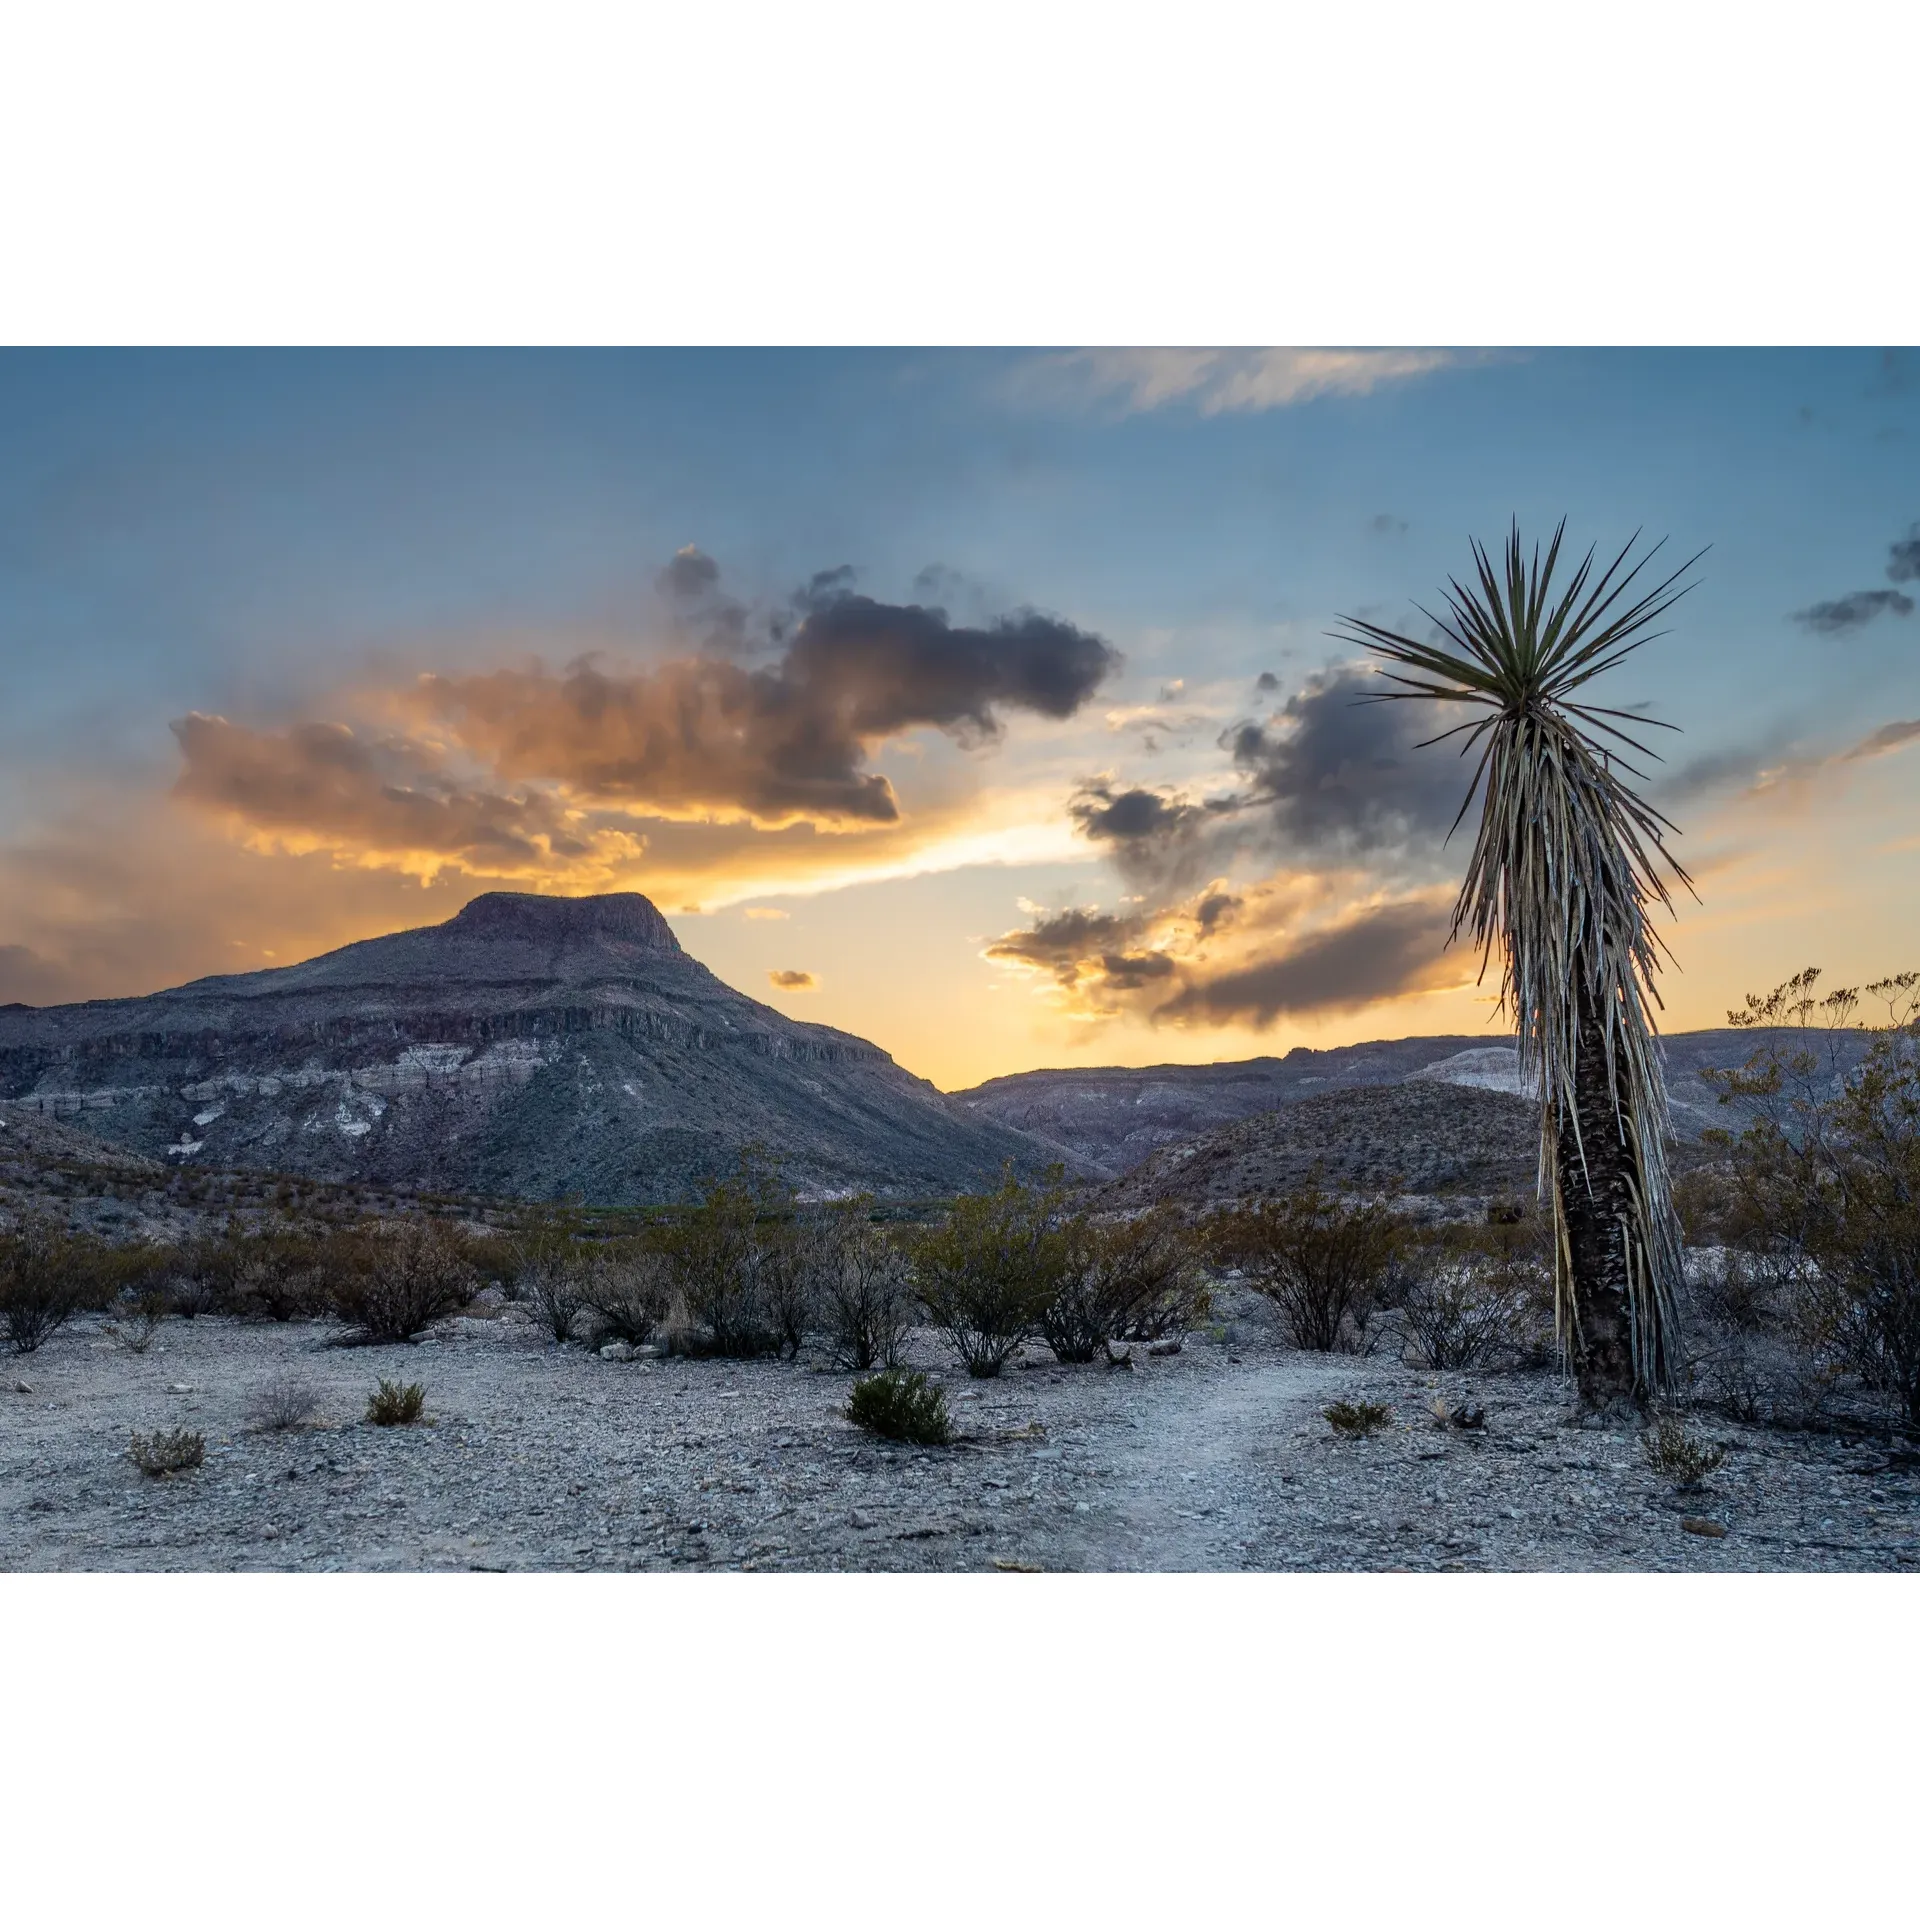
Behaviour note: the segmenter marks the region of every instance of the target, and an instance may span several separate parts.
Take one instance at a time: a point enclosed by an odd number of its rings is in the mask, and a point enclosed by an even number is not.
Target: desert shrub
[[[478,1277],[450,1229],[410,1221],[372,1237],[366,1261],[334,1279],[334,1304],[342,1319],[361,1328],[370,1340],[380,1343],[404,1341],[471,1302],[478,1289]]]
[[[424,1406],[425,1389],[422,1383],[409,1383],[381,1378],[369,1398],[366,1417],[369,1423],[383,1427],[412,1424],[420,1418]]]
[[[113,1304],[109,1332],[123,1348],[134,1353],[144,1353],[150,1348],[160,1323],[166,1316],[168,1305],[166,1295],[155,1288],[121,1297]]]
[[[1488,1229],[1408,1235],[1401,1246],[1392,1297],[1409,1341],[1424,1365],[1441,1370],[1469,1368],[1524,1351],[1529,1333],[1537,1331],[1540,1303],[1551,1298],[1551,1277],[1545,1268],[1503,1253],[1498,1239],[1507,1222]]]
[[[1327,1194],[1311,1183],[1282,1199],[1242,1202],[1215,1215],[1208,1234],[1215,1258],[1242,1271],[1251,1285],[1277,1306],[1295,1344],[1308,1350],[1335,1351],[1343,1345],[1364,1348],[1369,1320],[1381,1302],[1402,1239],[1403,1227],[1385,1201]]]
[[[42,1216],[25,1217],[14,1232],[0,1239],[0,1322],[15,1353],[33,1352],[84,1303],[85,1291],[71,1238]]]
[[[156,1431],[150,1434],[133,1433],[127,1452],[128,1459],[148,1478],[157,1478],[197,1468],[203,1464],[205,1456],[205,1437],[197,1431],[176,1428],[171,1433]]]
[[[712,1183],[699,1205],[664,1226],[659,1243],[669,1271],[691,1318],[705,1327],[704,1350],[725,1357],[748,1357],[767,1351],[773,1340],[760,1290],[761,1242],[756,1230],[762,1195],[749,1171],[739,1178]]]
[[[1100,1221],[1081,1214],[1066,1222],[1059,1279],[1039,1313],[1039,1331],[1059,1360],[1083,1364],[1105,1351],[1109,1339],[1158,1339],[1185,1332],[1205,1309],[1208,1296],[1196,1251],[1177,1209],[1162,1205],[1128,1220]]]
[[[1737,1140],[1726,1139],[1726,1192],[1713,1224],[1727,1246],[1769,1259],[1790,1281],[1789,1320],[1793,1341],[1814,1367],[1849,1372],[1871,1391],[1885,1396],[1909,1425],[1920,1425],[1920,974],[1897,975],[1863,990],[1842,989],[1815,1001],[1816,970],[1808,970],[1766,996],[1752,996],[1733,1024],[1761,1029],[1759,1044],[1741,1069],[1709,1072],[1727,1102],[1738,1101],[1753,1119]],[[1853,1030],[1862,998],[1880,1000],[1883,1012],[1869,1027],[1864,1054],[1847,1066],[1839,1037]]]
[[[952,1439],[943,1390],[920,1372],[891,1369],[860,1380],[853,1388],[847,1408],[848,1418],[885,1438],[925,1445],[945,1445]]]
[[[262,1235],[236,1254],[231,1263],[228,1310],[245,1318],[265,1318],[280,1322],[323,1316],[332,1308],[335,1292],[335,1276],[328,1268],[339,1261],[344,1249],[290,1236]]]
[[[636,1346],[648,1342],[667,1315],[672,1298],[672,1288],[663,1257],[646,1247],[627,1247],[584,1264],[578,1275],[579,1301],[597,1317],[603,1331]]]
[[[1682,1490],[1696,1487],[1725,1460],[1725,1448],[1715,1444],[1695,1441],[1679,1418],[1666,1414],[1640,1435],[1642,1450],[1648,1464],[1659,1475]]]
[[[1067,1260],[1067,1232],[1056,1221],[1064,1170],[1056,1165],[1036,1187],[1023,1187],[1010,1168],[996,1192],[958,1197],[943,1224],[923,1232],[912,1250],[913,1285],[931,1321],[950,1341],[972,1377],[993,1377],[1035,1328],[1061,1283]]]
[[[538,1326],[543,1326],[556,1343],[564,1344],[571,1338],[575,1322],[586,1304],[584,1290],[588,1264],[571,1249],[519,1267],[516,1293]]]
[[[281,1376],[268,1382],[255,1392],[248,1404],[248,1423],[260,1432],[281,1432],[293,1430],[309,1422],[318,1408],[320,1396],[315,1388],[291,1376]]]
[[[813,1219],[792,1219],[759,1224],[756,1229],[756,1279],[761,1308],[774,1350],[787,1359],[796,1359],[806,1338],[817,1322],[820,1276],[831,1228]]]
[[[465,1253],[483,1287],[495,1286],[507,1300],[519,1299],[520,1278],[529,1263],[528,1236],[498,1231],[475,1231],[466,1236]]]
[[[895,1235],[861,1217],[865,1202],[856,1202],[830,1219],[832,1233],[825,1250],[820,1277],[819,1315],[835,1358],[840,1365],[862,1372],[877,1366],[890,1369],[899,1365],[905,1334],[911,1322],[913,1302],[905,1253]]]
[[[1343,1437],[1365,1437],[1392,1424],[1391,1408],[1385,1404],[1365,1401],[1351,1402],[1343,1399],[1330,1404],[1324,1411],[1324,1416],[1335,1432]]]

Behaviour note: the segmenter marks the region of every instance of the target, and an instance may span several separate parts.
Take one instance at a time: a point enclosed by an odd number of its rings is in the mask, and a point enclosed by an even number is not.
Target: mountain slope
[[[870,1043],[826,1027],[796,1022],[728,987],[684,951],[659,911],[638,893],[575,899],[489,893],[445,923],[358,943],[292,967],[208,979],[143,998],[47,1008],[0,1007],[0,1098],[171,1164],[227,1163],[412,1187],[623,1203],[680,1199],[736,1165],[741,1148],[756,1141],[784,1156],[787,1174],[806,1192],[940,1193],[991,1183],[1007,1158],[1026,1168],[1049,1156],[1023,1136],[936,1091]]]
[[[1337,1090],[1428,1081],[1524,1096],[1513,1045],[1465,1036],[1425,1036],[1320,1050],[1297,1046],[1286,1055],[1209,1065],[1046,1069],[994,1079],[954,1095],[972,1109],[1119,1175],[1167,1144],[1194,1138],[1212,1128]],[[1702,1068],[1740,1065],[1764,1036],[1753,1031],[1720,1029],[1663,1036],[1661,1044],[1676,1136],[1695,1141],[1707,1127],[1739,1127],[1740,1113],[1718,1105],[1717,1092],[1700,1079]],[[1863,1035],[1838,1036],[1842,1066],[1855,1064],[1867,1045]]]
[[[1395,1185],[1420,1194],[1530,1192],[1534,1184],[1538,1143],[1537,1107],[1510,1093],[1430,1080],[1323,1091],[1272,1111],[1219,1125],[1193,1139],[1163,1146],[1113,1184],[1103,1197],[1118,1206],[1135,1207],[1168,1200],[1191,1206],[1289,1192],[1314,1176],[1330,1187],[1349,1185],[1373,1192]]]

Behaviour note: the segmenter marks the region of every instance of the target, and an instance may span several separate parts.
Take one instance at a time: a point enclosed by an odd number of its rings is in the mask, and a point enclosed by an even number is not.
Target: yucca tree
[[[1649,922],[1653,908],[1673,909],[1667,882],[1692,885],[1663,842],[1671,825],[1626,782],[1646,719],[1587,703],[1591,683],[1656,634],[1649,629],[1689,587],[1678,585],[1693,559],[1650,588],[1636,583],[1660,546],[1632,559],[1638,535],[1597,576],[1592,548],[1560,591],[1554,588],[1565,521],[1542,556],[1536,543],[1530,559],[1514,526],[1501,570],[1474,541],[1475,583],[1449,582],[1442,616],[1422,611],[1445,644],[1428,644],[1354,618],[1342,631],[1384,661],[1374,699],[1432,700],[1480,710],[1423,745],[1464,734],[1461,753],[1480,752],[1455,828],[1481,795],[1479,830],[1453,919],[1452,938],[1470,932],[1486,967],[1497,952],[1504,969],[1502,1007],[1516,1022],[1521,1070],[1541,1099],[1540,1185],[1554,1207],[1557,1333],[1588,1411],[1615,1416],[1672,1389],[1678,1357],[1674,1299],[1682,1261],[1665,1152],[1667,1108],[1651,1017],[1663,944]]]

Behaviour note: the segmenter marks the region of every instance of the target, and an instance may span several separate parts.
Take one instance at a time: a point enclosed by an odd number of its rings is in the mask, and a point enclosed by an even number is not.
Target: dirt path
[[[1318,1417],[1320,1406],[1352,1389],[1360,1376],[1336,1366],[1289,1372],[1260,1364],[1232,1364],[1193,1374],[1184,1391],[1157,1395],[1150,1416],[1138,1421],[1111,1457],[1111,1471],[1123,1492],[1091,1542],[1090,1563],[1158,1571],[1242,1568],[1274,1519],[1270,1466],[1261,1459]]]

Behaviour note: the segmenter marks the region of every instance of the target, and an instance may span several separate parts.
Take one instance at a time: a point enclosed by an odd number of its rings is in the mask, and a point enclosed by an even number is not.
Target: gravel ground
[[[482,1309],[409,1348],[348,1348],[319,1326],[167,1321],[146,1353],[127,1352],[96,1318],[70,1324],[33,1355],[0,1360],[0,1569],[30,1569],[1457,1569],[1890,1570],[1920,1566],[1920,1480],[1876,1444],[1692,1422],[1729,1452],[1703,1492],[1676,1494],[1649,1470],[1632,1435],[1569,1426],[1571,1390],[1549,1373],[1429,1376],[1388,1359],[1299,1354],[1255,1322],[1129,1367],[1061,1367],[1036,1354],[997,1381],[973,1383],[923,1334],[914,1357],[947,1387],[960,1440],[945,1450],[878,1442],[843,1419],[848,1376],[769,1362],[613,1361],[546,1342],[517,1312]],[[206,1434],[205,1465],[155,1482],[125,1459],[130,1433],[183,1425]],[[379,1430],[361,1417],[375,1378],[402,1374],[427,1386],[427,1422]],[[304,1381],[319,1397],[312,1425],[279,1434],[254,1431],[249,1408],[262,1387]],[[1364,1441],[1334,1438],[1320,1411],[1340,1397],[1388,1402],[1395,1425]],[[1439,1428],[1427,1409],[1432,1394],[1487,1408],[1483,1434]]]

